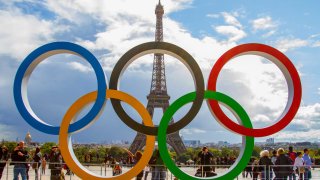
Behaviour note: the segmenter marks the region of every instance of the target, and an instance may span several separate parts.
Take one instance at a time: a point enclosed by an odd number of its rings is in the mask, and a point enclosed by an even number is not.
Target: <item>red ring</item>
[[[230,130],[234,132],[244,136],[261,137],[267,136],[278,132],[284,128],[292,121],[296,114],[300,106],[301,99],[302,95],[302,90],[300,78],[298,72],[289,58],[275,48],[262,44],[249,43],[237,46],[231,49],[221,56],[215,64],[210,73],[208,83],[208,90],[216,91],[217,78],[224,65],[234,57],[246,54],[260,55],[264,57],[269,59],[273,57],[276,62],[277,66],[282,70],[279,66],[283,66],[289,73],[286,78],[288,83],[288,77],[291,79],[292,85],[288,84],[289,94],[288,99],[288,103],[285,110],[288,109],[287,113],[276,123],[274,125],[259,129],[253,129],[247,128],[236,123],[227,117],[220,107],[217,101],[213,100],[208,100],[209,108],[218,121],[225,127]],[[292,98],[291,104],[290,102],[290,98]]]

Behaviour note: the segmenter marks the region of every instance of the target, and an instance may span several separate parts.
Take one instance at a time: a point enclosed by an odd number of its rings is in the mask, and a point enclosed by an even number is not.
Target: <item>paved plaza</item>
[[[111,168],[108,167],[106,168],[102,166],[89,166],[88,169],[98,175],[104,175],[102,176],[112,177],[112,173]],[[13,166],[9,166],[9,168],[6,168],[3,175],[2,180],[7,180],[5,179],[12,180],[13,178]],[[312,179],[316,180],[320,178],[320,169],[318,168],[317,168],[312,170]],[[196,168],[192,167],[184,167],[180,169],[184,170],[183,171],[193,175],[196,173]],[[46,168],[46,173],[43,175],[41,175],[41,180],[50,180],[50,170]],[[65,179],[68,180],[76,180],[81,179],[75,175],[65,175]],[[225,168],[218,168],[217,167],[216,172],[218,175],[223,173],[227,171],[227,169]],[[29,174],[29,178],[30,180],[35,179],[35,174],[33,169],[30,169]],[[167,180],[174,180],[174,177],[169,171],[165,174],[167,174]],[[253,179],[248,176],[248,178],[243,178],[241,173],[237,179],[242,180],[246,180]],[[130,168],[123,167],[123,173],[128,171],[129,169]],[[151,174],[150,172],[146,180],[151,180]],[[66,170],[63,170],[64,174],[66,174]]]

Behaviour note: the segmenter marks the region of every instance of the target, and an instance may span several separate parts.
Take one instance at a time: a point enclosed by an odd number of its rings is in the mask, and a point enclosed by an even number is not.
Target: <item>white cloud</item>
[[[320,47],[320,41],[317,41],[313,43],[312,47]]]
[[[93,69],[78,62],[71,62],[67,64],[73,69],[77,70],[81,72],[88,73],[88,72],[92,72]]]
[[[0,37],[1,41],[0,50],[0,55],[6,55],[19,60],[24,60],[25,56],[37,47],[49,41],[53,41],[55,33],[65,30],[65,27],[57,25],[53,22],[40,19],[35,16],[31,15],[23,14],[18,8],[8,7],[8,9],[0,10],[0,21],[3,28],[0,28]]]
[[[275,47],[281,51],[284,52],[298,48],[307,46],[309,44],[307,40],[303,40],[298,38],[289,38],[285,39],[281,39],[275,42]]]
[[[202,134],[206,133],[206,131],[201,129],[193,128],[186,128],[184,129],[183,129],[179,132],[183,135],[191,135],[198,134]]]
[[[279,133],[277,133],[275,137],[278,139],[281,139],[293,141],[300,141],[305,140],[303,141],[319,140],[320,130],[319,132],[320,124],[320,103],[310,105],[306,106],[301,106],[293,121],[291,122],[289,126]]]
[[[208,14],[205,16],[212,18],[219,18],[220,16],[220,14]]]
[[[309,37],[311,38],[315,38],[320,36],[320,32],[319,34],[314,34]]]
[[[271,36],[275,34],[276,32],[276,30],[272,30],[262,35],[262,37],[266,38]]]
[[[242,26],[240,22],[238,21],[236,17],[231,14],[226,12],[223,12],[221,13],[224,18],[224,19],[227,24],[241,28],[242,28]]]
[[[87,14],[103,21],[100,21],[107,24],[113,23],[117,23],[119,21],[127,21],[134,20],[137,18],[141,20],[152,20],[155,18],[150,14],[154,14],[154,10],[157,1],[143,0],[138,0],[134,1],[130,0],[107,0],[109,1],[92,0],[89,2],[85,0],[48,0],[47,4],[48,8],[57,14],[62,18],[67,19],[73,22],[81,23],[81,19],[79,19],[79,15]],[[174,1],[166,0],[161,0],[162,4],[165,4],[165,13],[167,14],[189,7],[194,0],[178,0]],[[153,6],[154,8],[148,8]]]
[[[231,42],[236,42],[243,38],[247,36],[247,34],[242,30],[234,26],[219,26],[215,27],[216,32],[217,32],[228,37],[229,38],[228,41]]]
[[[259,18],[252,21],[252,25],[254,30],[256,31],[257,30],[268,30],[273,29],[277,27],[277,24],[274,22],[273,21],[271,17],[270,16],[266,16],[266,17]]]
[[[14,137],[17,137],[17,133],[12,126],[4,125],[5,124],[0,124],[1,139],[0,140],[4,139],[5,140],[13,140]]]

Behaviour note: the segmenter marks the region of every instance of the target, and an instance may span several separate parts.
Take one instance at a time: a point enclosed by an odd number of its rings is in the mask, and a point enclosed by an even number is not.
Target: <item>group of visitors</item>
[[[51,172],[50,180],[61,180],[62,158],[58,150],[58,146],[53,146],[51,150],[51,154],[48,156],[42,156],[40,147],[36,148],[33,156],[31,156],[25,147],[24,141],[20,141],[11,153],[11,158],[10,165],[13,165],[13,180],[18,180],[20,175],[22,180],[29,180],[29,171],[31,166],[35,173],[35,180],[40,180],[39,176],[40,172],[39,173],[40,166],[42,171],[41,174],[45,174],[47,160],[50,161],[49,168]],[[9,151],[6,146],[2,146],[0,153],[0,180],[4,169],[9,159]]]
[[[149,164],[137,175],[136,180],[143,180],[141,179],[147,180],[149,173],[151,173],[151,180],[165,180],[167,171],[163,161],[160,156],[159,150],[157,149],[156,149],[153,154],[151,159],[149,160]],[[125,164],[127,166],[134,166],[141,159],[142,155],[143,155],[141,151],[137,151],[134,155],[129,150],[125,149],[127,151],[128,155],[127,160]],[[113,176],[119,175],[122,173],[121,166],[124,165],[118,162],[117,162],[114,157],[111,161],[111,164]]]
[[[253,180],[257,180],[260,174],[261,179],[269,180],[273,180],[273,175],[275,175],[274,180],[287,180],[288,178],[294,180],[297,178],[300,180],[309,180],[311,177],[311,169],[312,163],[311,159],[309,155],[309,150],[305,148],[303,152],[294,152],[293,147],[289,147],[288,153],[286,153],[284,149],[280,148],[276,151],[272,151],[272,155],[270,158],[268,150],[264,150],[260,152],[260,160],[252,158],[248,166],[245,170],[246,172],[243,173],[243,177],[248,177],[248,173],[253,179]]]

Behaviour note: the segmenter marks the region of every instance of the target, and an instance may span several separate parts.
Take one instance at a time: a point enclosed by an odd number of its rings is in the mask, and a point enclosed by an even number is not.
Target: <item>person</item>
[[[294,162],[294,166],[293,169],[298,175],[299,180],[303,180],[303,175],[305,171],[304,165],[304,161],[302,157],[302,153],[301,152],[297,152],[297,156]]]
[[[144,170],[145,174],[144,176],[144,180],[147,180],[148,175],[150,171],[150,169],[149,165],[147,165]]]
[[[273,163],[274,166],[277,158],[277,152],[278,151],[274,150],[272,152],[271,162]],[[275,173],[274,168],[273,166],[271,170],[273,171],[269,173],[272,175]]]
[[[142,153],[141,151],[137,151],[134,156],[128,149],[125,149],[127,152],[129,156],[128,159],[131,159],[131,162],[135,163],[134,164],[138,163],[138,162],[141,158],[142,157]],[[142,180],[144,172],[143,170],[137,175],[136,180]]]
[[[249,174],[252,179],[253,177],[252,170],[253,170],[252,166],[255,159],[254,158],[250,158],[250,160],[247,165],[245,169],[244,178],[248,178],[248,176]]]
[[[277,151],[278,156],[276,160],[274,169],[275,173],[275,179],[278,180],[287,180],[287,178],[291,172],[292,170],[292,166],[291,168],[292,163],[291,159],[286,155],[284,150],[283,148],[279,148]]]
[[[296,154],[293,150],[293,147],[291,146],[289,146],[289,149],[288,156],[291,160],[292,161],[292,165],[293,165],[297,156],[297,152]],[[294,170],[292,168],[292,170],[288,177],[289,177],[289,180],[295,180],[296,178]]]
[[[34,158],[33,156],[33,160],[34,162],[33,167],[35,171],[35,180],[38,180],[39,179],[39,175],[38,171],[39,173],[39,168],[41,164],[41,159],[42,155],[41,154],[40,149],[41,148],[37,147],[35,153]]]
[[[311,159],[309,155],[309,151],[306,147],[306,149],[304,149],[304,154],[302,158],[303,158],[305,164],[305,168],[304,179],[307,180],[311,179],[311,169],[312,163]]]
[[[153,156],[149,162],[149,164],[150,164],[154,165],[152,169],[152,180],[165,180],[166,178],[166,169],[165,169],[163,161],[161,157],[160,158],[160,153],[158,149],[156,149],[153,154]]]
[[[119,163],[120,162],[116,162],[113,168],[113,176],[116,176],[122,174],[122,169]]]
[[[18,180],[19,173],[21,176],[22,180],[27,180],[27,166],[26,162],[29,157],[27,149],[26,151],[24,145],[24,141],[20,141],[18,145],[14,150],[14,151],[11,156],[12,160],[14,164],[14,170],[13,168],[14,176],[13,180]]]
[[[3,172],[7,162],[8,158],[8,148],[6,146],[2,146],[0,152],[0,180],[2,176],[2,174]]]
[[[213,154],[210,152],[209,151],[207,147],[205,145],[202,149],[202,151],[198,153],[198,157],[200,160],[201,170],[201,174],[202,176],[200,177],[211,177],[211,170],[210,166],[212,158],[213,158]]]
[[[41,174],[45,175],[46,166],[47,160],[46,162],[46,157],[44,156],[41,161],[41,168],[42,166],[41,170],[42,168],[42,173]]]
[[[253,178],[252,176],[253,180],[257,180],[258,178],[260,169],[259,168],[259,161],[256,159],[255,158],[252,164],[252,170]]]
[[[272,175],[270,170],[270,166],[274,165],[273,164],[270,158],[269,157],[269,152],[268,150],[264,150],[260,152],[260,157],[261,157],[259,161],[259,163],[261,174],[261,178],[267,180],[272,179]]]
[[[58,151],[58,147],[57,146],[53,146],[51,149],[51,151],[49,159],[50,160],[49,169],[51,169],[51,173],[50,180],[60,180],[61,175],[61,171],[62,165],[61,167],[62,159],[61,155]]]

